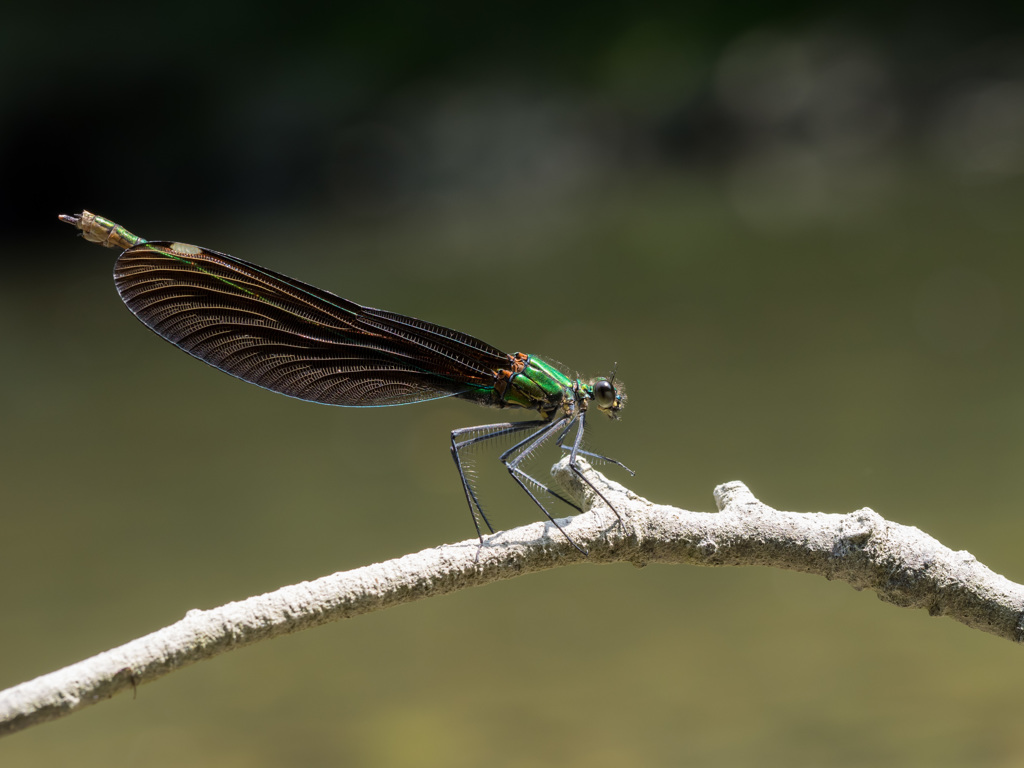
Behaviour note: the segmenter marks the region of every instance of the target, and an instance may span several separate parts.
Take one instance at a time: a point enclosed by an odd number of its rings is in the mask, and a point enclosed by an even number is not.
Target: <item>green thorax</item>
[[[510,369],[498,372],[494,388],[494,404],[500,407],[519,407],[539,411],[546,416],[576,400],[575,391],[578,383],[567,376],[561,371],[539,358],[521,353],[511,356]]]

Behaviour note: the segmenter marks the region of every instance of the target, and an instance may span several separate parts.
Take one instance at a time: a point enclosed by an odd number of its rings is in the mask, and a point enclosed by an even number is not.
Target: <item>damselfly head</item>
[[[624,407],[626,398],[621,382],[617,384],[614,381],[614,372],[611,379],[602,377],[593,380],[585,386],[585,390],[598,409],[613,418],[617,418],[618,412]]]

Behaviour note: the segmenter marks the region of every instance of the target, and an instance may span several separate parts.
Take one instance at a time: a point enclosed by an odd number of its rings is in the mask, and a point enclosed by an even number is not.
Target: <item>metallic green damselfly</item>
[[[240,379],[298,399],[339,406],[392,406],[453,396],[497,408],[520,408],[539,412],[539,419],[459,428],[451,432],[451,450],[480,542],[483,538],[480,520],[494,533],[464,468],[463,450],[496,438],[527,434],[498,457],[512,477],[566,538],[579,550],[533,491],[540,489],[579,510],[579,506],[526,473],[521,465],[534,451],[551,440],[570,453],[569,467],[615,511],[576,465],[581,454],[621,464],[581,448],[589,405],[615,419],[625,404],[624,393],[614,374],[586,381],[572,377],[538,357],[523,353],[507,354],[467,334],[407,316],[363,306],[284,275],[217,251],[178,242],[144,240],[109,220],[85,211],[77,215],[60,215],[61,220],[78,228],[86,240],[122,250],[114,265],[114,281],[120,296],[134,315],[150,329],[189,354]]]

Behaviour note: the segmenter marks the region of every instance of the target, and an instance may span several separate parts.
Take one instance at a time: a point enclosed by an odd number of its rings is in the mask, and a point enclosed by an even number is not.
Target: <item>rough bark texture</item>
[[[603,505],[561,523],[569,536],[590,554],[586,559],[549,523],[538,523],[489,536],[482,547],[477,540],[437,547],[390,561],[302,583],[213,609],[189,611],[183,619],[163,629],[96,656],[0,692],[0,735],[70,713],[187,665],[260,640],[403,603],[575,562],[682,563],[701,566],[760,565],[800,571],[849,582],[855,589],[873,589],[881,599],[902,607],[921,608],[1019,643],[1024,639],[1024,588],[987,569],[968,552],[950,550],[916,528],[891,523],[866,508],[847,514],[779,512],[757,500],[743,483],[731,482],[714,490],[718,513],[702,513],[655,505],[584,465],[586,476],[615,507],[619,518]],[[589,508],[597,496],[568,470],[565,460],[554,468],[555,479]]]

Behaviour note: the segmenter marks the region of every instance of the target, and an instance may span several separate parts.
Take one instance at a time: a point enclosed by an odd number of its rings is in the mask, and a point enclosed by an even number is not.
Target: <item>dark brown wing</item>
[[[509,355],[466,334],[406,316],[365,307],[289,277],[221,253],[181,243],[143,242],[124,251],[115,263],[114,278],[118,292],[130,310],[150,329],[195,357],[247,382],[299,399],[342,406],[388,406],[477,392],[484,398],[494,384],[494,372],[509,365]]]

